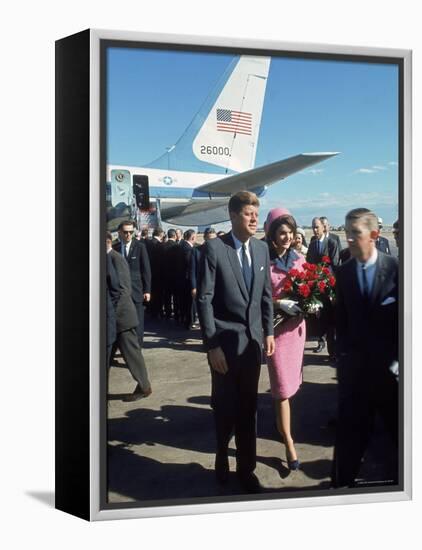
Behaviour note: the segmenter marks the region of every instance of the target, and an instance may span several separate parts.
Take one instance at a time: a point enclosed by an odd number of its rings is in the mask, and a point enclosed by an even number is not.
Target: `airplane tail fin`
[[[168,149],[166,153],[148,166],[156,168],[168,168],[183,170],[211,171],[218,173],[230,173],[246,171],[254,167],[270,61],[269,57],[240,56],[234,59],[215,88],[196,115],[187,129],[177,143]]]

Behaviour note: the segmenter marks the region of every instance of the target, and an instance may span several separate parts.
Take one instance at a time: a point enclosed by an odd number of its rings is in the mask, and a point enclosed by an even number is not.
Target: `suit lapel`
[[[259,264],[261,263],[259,260],[259,247],[257,247],[257,243],[252,237],[250,240],[250,250],[252,265],[252,279],[250,296],[252,296],[255,289],[255,286],[259,272]]]
[[[349,290],[348,290],[353,298],[352,303],[358,303],[363,301],[363,298],[361,290],[359,286],[357,274],[357,269],[356,260],[352,259],[348,265],[349,271],[348,275],[349,285]]]
[[[135,245],[134,240],[132,239],[128,252],[127,256],[127,260],[130,261],[130,259],[132,256]]]
[[[222,239],[226,246],[226,250],[231,267],[233,272],[235,276],[241,291],[246,301],[249,301],[249,293],[248,293],[241,269],[239,259],[237,254],[231,232],[226,235]]]
[[[325,237],[322,243],[321,260],[323,256],[329,256],[329,252],[328,239],[329,238]]]
[[[376,270],[371,294],[370,301],[372,307],[376,301],[383,287],[386,274],[386,272],[382,256],[379,253],[376,264]]]

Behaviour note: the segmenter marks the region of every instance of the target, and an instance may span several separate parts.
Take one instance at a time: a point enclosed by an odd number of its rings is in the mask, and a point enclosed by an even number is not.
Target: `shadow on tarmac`
[[[108,424],[108,437],[109,441],[117,440],[128,446],[145,444],[153,446],[157,444],[169,447],[191,451],[207,453],[215,452],[214,425],[212,410],[196,407],[169,405],[161,406],[160,411],[141,408],[128,411],[125,417],[121,418],[109,419]],[[167,463],[164,467],[171,466]]]
[[[298,392],[290,399],[291,413],[291,426],[293,438],[296,444],[304,443],[304,444],[322,447],[332,447],[334,443],[334,431],[330,421],[336,418],[337,394],[335,383],[325,384],[319,384],[308,382],[303,382]],[[260,393],[258,400],[258,416],[257,433],[260,438],[280,441],[280,437],[276,429],[274,407],[272,398],[269,393]]]

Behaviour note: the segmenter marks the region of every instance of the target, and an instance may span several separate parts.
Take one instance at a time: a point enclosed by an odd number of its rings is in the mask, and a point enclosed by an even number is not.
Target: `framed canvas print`
[[[411,282],[410,278],[411,130],[411,51],[93,30],[87,30],[56,42],[56,507],[88,520],[94,520],[411,499]]]

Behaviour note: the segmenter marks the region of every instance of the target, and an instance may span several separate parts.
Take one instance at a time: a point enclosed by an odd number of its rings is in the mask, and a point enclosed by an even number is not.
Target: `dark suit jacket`
[[[191,289],[196,289],[198,285],[199,278],[200,258],[204,250],[205,244],[204,242],[201,246],[195,246],[192,250],[191,262],[190,271],[190,277]]]
[[[120,295],[120,288],[118,275],[110,256],[110,254],[107,254],[106,259],[106,264],[107,274],[106,278],[107,288],[106,302],[107,310],[106,318],[107,322],[107,345],[112,345],[116,339],[117,334],[116,327],[116,310]]]
[[[192,256],[194,248],[186,240],[182,240],[179,245],[183,260],[182,259],[183,279],[186,281],[190,281],[191,275],[191,268]]]
[[[340,261],[341,263],[345,263],[347,261],[351,258],[350,249],[348,248],[344,248],[340,253]]]
[[[250,296],[246,287],[231,232],[223,236],[207,241],[201,256],[197,303],[204,344],[207,350],[220,346],[227,356],[237,356],[244,352],[250,341],[254,341],[260,346],[262,342],[262,334],[273,335],[273,310],[268,245],[254,238],[249,239],[253,268],[253,278]]]
[[[307,262],[316,264],[321,262],[323,256],[327,256],[330,258],[333,269],[335,271],[339,263],[339,246],[336,240],[330,237],[324,237],[323,244],[322,253],[319,253],[318,248],[318,239],[314,237],[310,241],[306,258]]]
[[[132,297],[131,278],[128,264],[124,257],[118,252],[112,249],[108,254],[108,255],[116,272],[117,272],[119,288],[119,295],[115,310],[116,316],[116,323],[117,333],[119,333],[129,329],[137,327],[138,323],[138,318],[135,306]]]
[[[162,244],[162,261],[163,279],[165,284],[168,288],[172,286],[172,281],[174,281],[177,261],[177,242],[173,240],[169,240]]]
[[[384,237],[381,236],[380,235],[375,244],[376,244],[376,248],[380,251],[386,254],[391,255],[391,253],[388,239]]]
[[[380,369],[386,371],[394,360],[398,360],[398,262],[396,258],[378,252],[375,275],[368,308],[365,306],[356,273],[356,260],[352,258],[338,268],[336,279],[337,308],[336,312],[337,324],[337,351],[340,359],[339,368],[339,382],[353,373],[357,377],[361,376],[362,385],[367,377],[377,373]]]
[[[132,298],[134,302],[138,304],[143,302],[143,293],[151,293],[151,269],[147,251],[145,245],[140,241],[133,239],[130,246],[127,261],[130,272],[132,292]],[[121,254],[121,242],[117,242],[112,248],[123,257]]]
[[[163,243],[162,243],[157,238],[153,237],[145,240],[144,243],[146,247],[151,267],[151,270],[154,275],[161,277],[162,272],[161,271],[163,261],[164,249]]]

